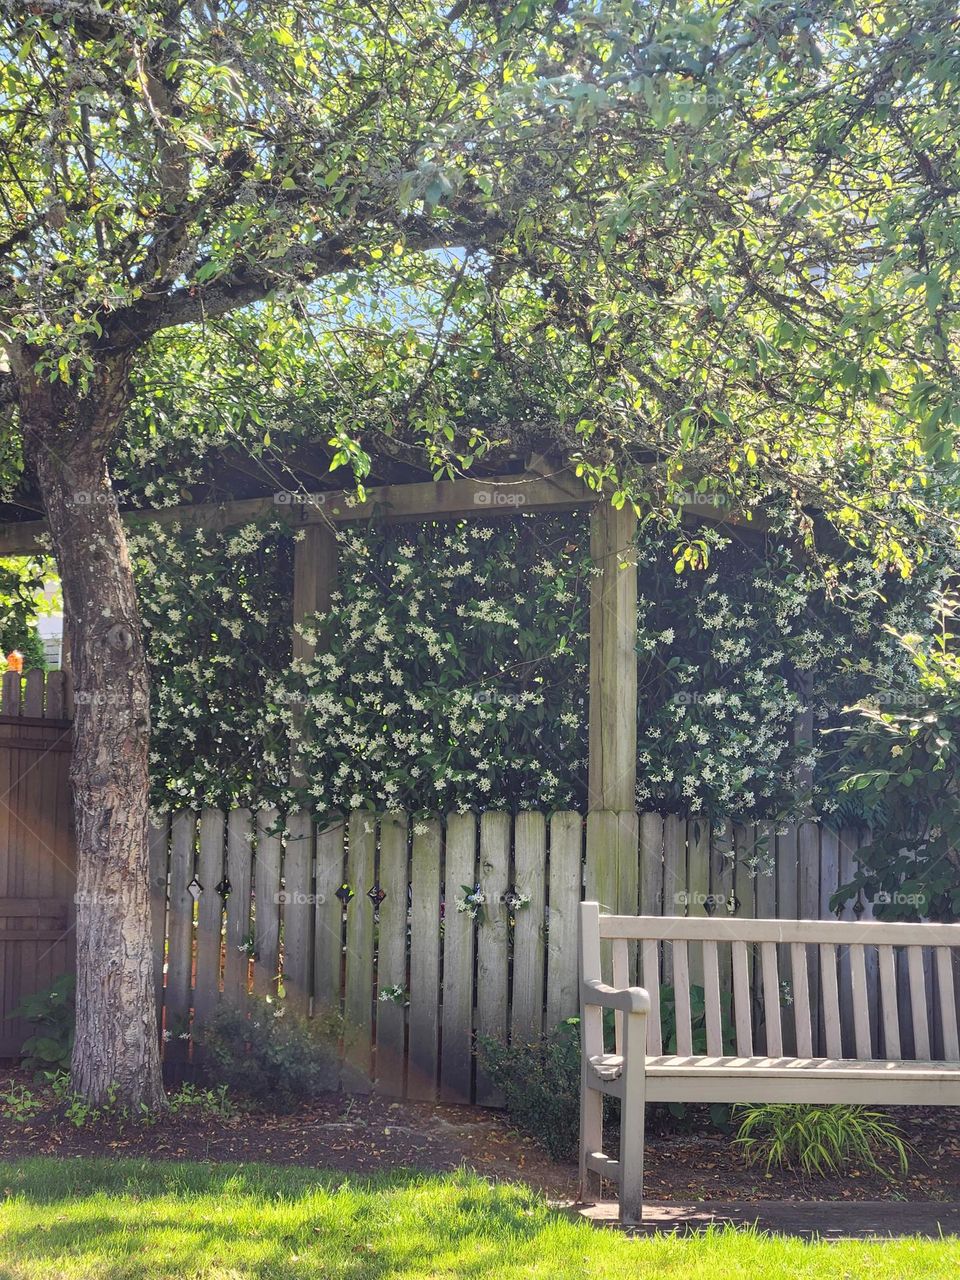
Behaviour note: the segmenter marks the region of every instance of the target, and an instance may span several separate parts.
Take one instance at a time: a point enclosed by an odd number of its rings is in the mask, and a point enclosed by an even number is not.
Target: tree
[[[73,768],[79,871],[76,1087],[96,1103],[113,1083],[124,1101],[161,1105],[148,927],[146,827],[149,698],[135,588],[108,465],[122,447],[139,376],[169,329],[192,324],[196,343],[221,316],[292,295],[329,345],[362,330],[347,364],[361,380],[386,370],[394,399],[359,427],[346,394],[331,421],[332,464],[370,465],[364,433],[386,449],[417,447],[435,471],[464,469],[495,440],[472,424],[469,406],[442,401],[451,364],[484,380],[528,379],[554,416],[550,431],[592,480],[646,510],[694,483],[727,485],[749,506],[772,488],[794,503],[807,541],[816,552],[811,500],[881,555],[909,569],[916,529],[952,537],[937,500],[960,412],[953,367],[956,158],[955,16],[945,3],[895,3],[865,14],[833,4],[632,4],[455,3],[446,13],[424,0],[392,5],[267,0],[257,5],[211,0],[37,0],[2,11],[0,321],[9,368],[0,387],[12,424],[2,457],[36,475],[62,579],[79,704]],[[406,306],[436,285],[434,342],[408,352],[397,327]],[[382,282],[406,289],[391,319],[366,323],[357,302]],[[694,563],[699,550],[679,540],[678,564]],[[326,317],[310,313],[322,293]]]

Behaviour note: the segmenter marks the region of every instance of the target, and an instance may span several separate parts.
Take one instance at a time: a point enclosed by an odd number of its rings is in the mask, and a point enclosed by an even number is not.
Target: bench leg
[[[590,1087],[584,1071],[581,1086],[580,1144],[579,1189],[578,1198],[582,1201],[599,1200],[600,1192],[600,1175],[586,1166],[587,1153],[602,1151],[602,1142],[603,1094]]]
[[[643,1197],[645,1097],[646,1016],[642,1014],[626,1014],[624,1067],[620,1127],[620,1176],[619,1185],[620,1219],[623,1225],[636,1225],[641,1222]]]

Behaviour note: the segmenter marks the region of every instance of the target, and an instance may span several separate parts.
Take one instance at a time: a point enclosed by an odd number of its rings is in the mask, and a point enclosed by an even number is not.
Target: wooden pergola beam
[[[357,502],[355,492],[347,490],[312,493],[287,490],[265,497],[121,512],[124,524],[131,529],[145,524],[178,525],[218,531],[274,515],[286,514],[294,526],[343,524],[376,518],[391,522],[467,517],[512,516],[528,512],[569,511],[594,507],[600,496],[566,468],[552,474],[529,472],[485,478],[467,478],[388,485],[368,489],[365,502]],[[47,531],[47,522],[39,519],[0,525],[0,556],[37,554],[43,550],[40,539]],[[748,518],[728,508],[700,499],[682,506],[683,514],[704,521],[761,531],[767,526],[761,517]]]
[[[152,523],[168,527],[175,524],[218,531],[274,515],[287,517],[294,526],[326,525],[357,522],[377,518],[392,522],[440,518],[507,516],[540,511],[570,511],[593,506],[599,497],[567,469],[552,475],[533,473],[389,485],[367,489],[365,502],[358,502],[354,491],[345,490],[313,493],[283,490],[266,497],[122,512],[122,520],[129,529]],[[46,520],[34,520],[0,525],[0,555],[28,555],[41,551],[39,538],[48,531]]]

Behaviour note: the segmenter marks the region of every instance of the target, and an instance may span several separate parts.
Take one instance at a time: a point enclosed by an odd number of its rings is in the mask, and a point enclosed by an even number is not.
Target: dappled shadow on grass
[[[394,1277],[446,1273],[464,1277],[489,1275],[526,1252],[559,1216],[525,1186],[490,1186],[469,1171],[440,1176],[401,1171],[374,1178],[255,1166],[154,1165],[140,1161],[44,1160],[1,1167],[0,1183],[7,1197],[0,1241],[0,1278],[81,1277],[85,1280],[154,1280],[169,1276],[223,1275],[233,1277]]]

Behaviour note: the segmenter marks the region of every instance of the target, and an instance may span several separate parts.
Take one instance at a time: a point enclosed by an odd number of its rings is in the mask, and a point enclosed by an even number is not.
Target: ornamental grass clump
[[[838,1104],[818,1106],[795,1104],[757,1104],[738,1108],[734,1118],[740,1122],[735,1140],[750,1165],[762,1164],[767,1171],[774,1167],[795,1170],[807,1176],[833,1174],[865,1168],[888,1178],[892,1171],[881,1161],[893,1159],[900,1173],[906,1173],[908,1166],[908,1148],[897,1127],[884,1113],[861,1106]]]

